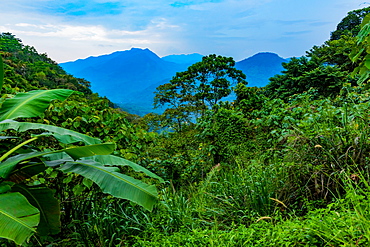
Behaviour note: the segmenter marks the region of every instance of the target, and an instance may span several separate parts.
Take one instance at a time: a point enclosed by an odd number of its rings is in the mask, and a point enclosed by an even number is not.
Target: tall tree
[[[166,119],[172,119],[177,123],[177,127],[180,131],[183,122],[188,122],[199,115],[203,115],[205,111],[218,103],[221,99],[230,95],[232,91],[231,87],[235,82],[239,83],[248,84],[245,80],[246,76],[239,70],[235,68],[235,61],[230,57],[218,56],[213,54],[208,56],[203,57],[202,61],[191,65],[186,71],[177,73],[170,82],[160,86],[157,88],[156,95],[154,99],[154,103],[156,108],[165,106],[167,108],[162,117]]]
[[[283,63],[284,70],[281,75],[276,75],[270,79],[270,83],[266,86],[265,90],[266,96],[280,98],[287,100],[289,96],[307,91],[312,87],[316,93],[315,97],[326,97],[338,95],[344,83],[350,83],[355,86],[356,81],[348,75],[359,65],[359,61],[354,62],[348,57],[353,51],[353,47],[356,46],[356,36],[359,32],[361,28],[361,23],[364,19],[367,13],[370,13],[370,7],[361,9],[352,11],[337,25],[337,30],[331,33],[331,39],[327,41],[321,46],[314,46],[304,57],[291,59],[288,63]],[[363,52],[358,52],[358,60],[361,60],[364,56]],[[357,53],[352,55],[354,57]]]
[[[341,22],[337,25],[337,29],[333,32],[332,31],[330,40],[336,40],[340,39],[342,35],[348,35],[354,37],[359,33],[360,29],[360,25],[363,19],[366,15],[370,13],[370,7],[366,7],[361,9],[355,10],[348,12],[347,16],[343,18]]]
[[[276,75],[270,79],[270,83],[265,88],[265,93],[267,97],[279,98],[287,100],[289,96],[307,91],[311,88],[316,89],[319,97],[325,97],[334,96],[338,94],[343,84],[348,79],[348,72],[341,71],[339,67],[321,63],[316,60],[305,57],[299,58],[292,58],[290,62],[286,63],[283,63],[284,70],[281,75]]]
[[[353,50],[350,55],[352,61],[357,62],[358,66],[353,71],[352,75],[359,75],[360,77],[358,81],[359,84],[365,83],[369,84],[370,70],[370,17],[370,13],[364,17],[360,32],[356,38],[357,44],[353,46]]]

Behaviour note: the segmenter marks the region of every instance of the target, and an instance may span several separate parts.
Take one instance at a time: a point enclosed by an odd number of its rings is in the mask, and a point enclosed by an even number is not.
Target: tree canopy
[[[347,16],[343,18],[339,24],[337,25],[337,29],[331,33],[330,41],[331,40],[336,40],[340,39],[342,35],[348,35],[354,37],[358,34],[361,28],[360,25],[362,22],[364,17],[369,13],[370,13],[370,7],[359,9],[348,12]]]
[[[230,95],[232,91],[231,86],[237,83],[247,84],[245,75],[239,70],[235,68],[235,61],[230,57],[218,56],[214,54],[203,57],[201,62],[196,63],[192,65],[184,72],[179,72],[172,78],[170,82],[162,85],[157,88],[154,103],[156,108],[163,106],[168,107],[162,116],[167,119],[175,119],[176,125],[180,129],[183,122],[189,122],[195,117],[199,115],[203,115],[206,110],[213,107],[222,99]]]

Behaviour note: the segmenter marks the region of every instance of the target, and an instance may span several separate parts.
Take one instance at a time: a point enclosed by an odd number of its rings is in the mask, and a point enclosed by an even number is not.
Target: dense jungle
[[[91,91],[89,82],[69,75],[45,54],[40,54],[11,33],[0,33],[1,74],[0,128],[0,246],[208,246],[370,246],[370,113],[369,73],[370,69],[370,7],[349,12],[338,25],[324,44],[312,47],[303,57],[293,58],[284,64],[282,73],[271,78],[268,85],[260,88],[248,86],[248,78],[234,67],[234,59],[215,55],[209,55],[173,77],[171,81],[158,87],[154,101],[156,106],[167,109],[161,114],[151,114],[141,117],[122,111],[106,98],[101,97]],[[223,101],[228,95],[235,95],[235,100]]]

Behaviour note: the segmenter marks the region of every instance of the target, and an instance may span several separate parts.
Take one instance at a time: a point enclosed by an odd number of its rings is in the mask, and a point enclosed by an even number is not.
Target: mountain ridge
[[[83,78],[91,82],[91,90],[105,97],[124,108],[127,104],[134,111],[135,105],[142,109],[137,112],[130,112],[142,115],[152,112],[154,93],[156,87],[170,81],[173,76],[178,72],[184,71],[193,63],[201,61],[203,55],[195,53],[191,54],[172,55],[160,57],[149,49],[131,48],[133,49],[122,51],[117,51],[110,54],[90,57],[60,64],[63,69],[69,73],[77,77]],[[247,77],[248,86],[254,86],[261,87],[266,85],[269,78],[283,70],[281,63],[288,61],[278,56],[277,54],[269,52],[261,52],[236,63],[235,67],[243,71]]]

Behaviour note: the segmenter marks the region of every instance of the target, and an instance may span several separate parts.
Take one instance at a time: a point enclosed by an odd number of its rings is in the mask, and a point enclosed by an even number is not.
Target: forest
[[[158,87],[155,93],[155,107],[165,107],[163,114],[148,114],[143,117],[124,112],[107,99],[91,91],[89,82],[68,74],[45,54],[38,53],[34,47],[26,45],[12,33],[0,34],[0,199],[0,246],[177,246],[370,246],[370,115],[368,110],[370,106],[369,78],[370,72],[370,7],[348,12],[324,44],[312,47],[303,57],[293,58],[283,65],[284,69],[281,74],[273,76],[266,87],[248,87],[248,78],[237,68],[233,59],[212,54],[173,76],[171,81]]]

